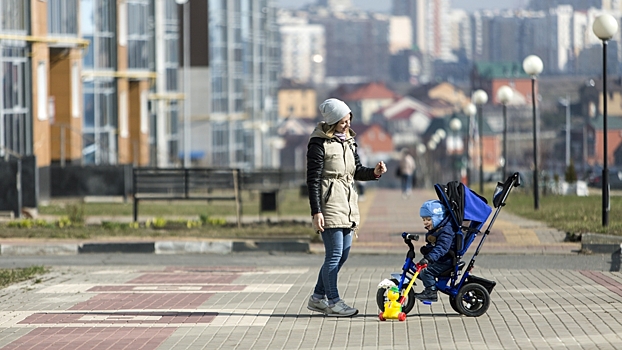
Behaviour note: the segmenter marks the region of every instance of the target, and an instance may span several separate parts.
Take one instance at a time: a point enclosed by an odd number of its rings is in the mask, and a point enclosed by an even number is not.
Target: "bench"
[[[138,216],[138,205],[141,200],[205,200],[209,201],[216,200],[224,200],[235,201],[236,207],[237,226],[241,225],[240,169],[198,168],[133,168],[133,219],[136,223]],[[212,190],[232,190],[232,195],[212,195]]]

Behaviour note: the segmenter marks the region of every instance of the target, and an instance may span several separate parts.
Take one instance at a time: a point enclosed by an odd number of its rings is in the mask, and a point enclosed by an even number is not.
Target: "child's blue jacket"
[[[450,249],[455,249],[455,232],[450,222],[448,221],[443,225],[431,230],[426,233],[426,246],[429,251],[430,252],[424,256],[430,262],[442,262],[452,260],[453,256],[449,254]],[[431,237],[435,237],[435,242],[431,244]]]

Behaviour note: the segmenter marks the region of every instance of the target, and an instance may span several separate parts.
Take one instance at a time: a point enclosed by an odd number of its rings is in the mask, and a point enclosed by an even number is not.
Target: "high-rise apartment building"
[[[339,14],[312,14],[309,19],[310,23],[320,24],[325,28],[326,61],[326,77],[333,77],[338,80],[349,79],[366,81],[371,80],[389,80],[389,16],[378,14],[352,13],[341,13]]]
[[[280,44],[278,27],[276,21],[276,8],[273,0],[209,0],[209,17],[208,21],[210,70],[210,96],[205,96],[210,102],[208,119],[192,128],[202,135],[202,146],[208,151],[206,161],[208,165],[253,168],[278,167],[279,143],[276,138],[277,106],[277,97],[280,55]]]
[[[408,15],[411,19],[413,34],[413,40],[418,50],[427,55],[432,59],[449,60],[453,59],[450,48],[451,44],[451,39],[448,26],[450,6],[449,0],[393,0],[392,7],[392,15]]]
[[[2,66],[0,73],[4,98],[0,100],[0,156],[11,154],[36,157],[40,194],[44,199],[49,193],[50,168],[53,163],[106,165],[123,164],[168,166],[177,161],[176,140],[178,100],[183,98],[178,92],[178,33],[177,14],[178,6],[174,0],[49,0],[45,1],[1,0],[0,5],[0,59]]]
[[[302,83],[309,83],[318,84],[323,82],[325,74],[325,35],[323,26],[316,24],[309,24],[307,18],[297,17],[292,17],[287,11],[282,11],[279,16],[279,26],[281,41],[281,76]]]

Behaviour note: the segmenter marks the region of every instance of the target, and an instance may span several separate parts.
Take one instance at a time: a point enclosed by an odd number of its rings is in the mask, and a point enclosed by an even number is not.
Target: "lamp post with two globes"
[[[606,83],[607,79],[607,46],[608,42],[618,30],[618,24],[615,18],[607,13],[596,18],[593,24],[593,32],[603,43],[603,99],[603,152],[602,187],[602,226],[608,226],[609,222],[609,213],[610,209],[609,194],[609,176],[608,167],[607,122],[607,87]]]
[[[536,105],[535,82],[537,78],[537,75],[541,73],[543,69],[543,62],[537,55],[530,55],[523,60],[523,68],[526,73],[531,76],[532,98],[533,126],[533,155],[534,167],[533,175],[534,207],[535,211],[539,209],[538,166],[538,123],[536,111]]]
[[[479,160],[480,158],[479,167],[479,189],[481,195],[484,190],[484,184],[483,165],[484,159],[483,155],[484,151],[483,142],[483,105],[488,101],[488,97],[487,93],[483,90],[480,89],[474,92],[472,99],[478,107],[479,121],[478,134],[479,132]]]
[[[503,109],[503,151],[502,155],[503,159],[502,172],[502,180],[505,180],[507,173],[507,110],[507,105],[513,97],[513,90],[508,86],[505,85],[500,87],[497,91],[497,97],[498,101],[502,103]]]

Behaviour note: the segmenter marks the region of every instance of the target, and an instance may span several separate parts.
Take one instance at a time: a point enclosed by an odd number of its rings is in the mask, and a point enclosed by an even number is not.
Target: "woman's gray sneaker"
[[[350,317],[358,314],[358,309],[349,306],[342,300],[331,306],[329,305],[326,311],[326,316],[337,317]]]
[[[310,297],[308,303],[307,308],[312,311],[324,313],[326,314],[329,307],[327,302],[325,299],[321,299],[317,300],[312,297]]]

